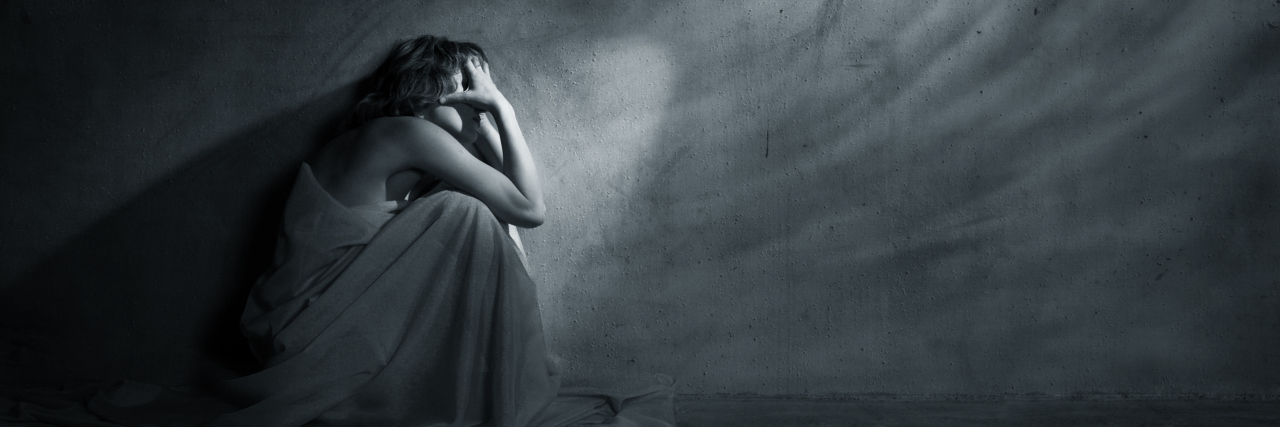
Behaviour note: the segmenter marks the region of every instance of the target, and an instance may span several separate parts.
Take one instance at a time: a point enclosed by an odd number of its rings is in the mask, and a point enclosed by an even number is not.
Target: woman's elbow
[[[543,224],[545,218],[539,217],[527,216],[529,217],[522,217],[508,222],[512,225],[522,228],[535,228]]]
[[[536,219],[532,219],[528,221],[525,221],[521,224],[512,224],[520,228],[530,229],[535,228],[543,224],[543,218],[538,218]]]
[[[544,223],[546,211],[544,206],[536,206],[522,210],[507,222],[521,228],[536,228]]]
[[[527,217],[524,225],[517,225],[518,227],[527,228],[536,228],[544,223],[546,214],[545,208],[541,206],[529,213]]]

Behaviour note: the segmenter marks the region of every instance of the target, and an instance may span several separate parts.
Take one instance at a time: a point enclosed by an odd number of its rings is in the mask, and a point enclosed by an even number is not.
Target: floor
[[[1280,426],[1280,401],[1249,402],[1206,400],[1155,401],[1084,401],[1062,400],[1033,401],[1027,400],[962,402],[946,401],[923,402],[834,400],[798,400],[751,398],[701,398],[679,397],[676,402],[676,417],[680,427],[714,427],[799,426],[814,427],[841,426],[1196,426]]]

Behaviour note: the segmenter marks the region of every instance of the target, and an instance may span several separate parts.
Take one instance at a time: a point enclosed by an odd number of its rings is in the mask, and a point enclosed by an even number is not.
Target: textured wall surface
[[[495,78],[516,106],[542,171],[549,200],[549,223],[525,234],[533,276],[539,283],[550,346],[573,376],[588,381],[624,372],[663,372],[677,377],[680,393],[985,395],[990,394],[1280,394],[1280,54],[1280,2],[947,1],[655,2],[645,7],[609,2],[474,5],[470,2],[302,2],[184,1],[96,2],[5,0],[0,11],[0,180],[4,193],[0,218],[0,373],[11,382],[44,376],[126,378],[169,384],[225,376],[253,368],[234,328],[248,286],[267,263],[283,199],[301,157],[332,136],[362,80],[397,39],[429,32],[477,42],[494,58]]]

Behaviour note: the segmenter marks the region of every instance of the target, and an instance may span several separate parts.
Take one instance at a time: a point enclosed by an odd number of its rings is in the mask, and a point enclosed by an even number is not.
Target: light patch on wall
[[[533,86],[555,88],[556,97],[563,100],[547,102],[538,114],[551,124],[536,131],[542,138],[554,142],[541,157],[546,158],[548,166],[545,179],[555,228],[566,228],[574,240],[596,242],[617,239],[609,225],[626,222],[625,217],[635,213],[627,204],[632,203],[643,161],[664,130],[660,127],[672,95],[673,63],[664,47],[644,38],[622,38],[597,41],[582,48],[562,52],[563,74],[544,74],[534,78]],[[573,280],[542,280],[544,298],[557,294]],[[542,254],[559,259],[552,270],[560,270],[582,254]],[[568,314],[563,310],[545,310],[550,324],[556,324],[556,317]],[[553,278],[564,271],[551,271]]]

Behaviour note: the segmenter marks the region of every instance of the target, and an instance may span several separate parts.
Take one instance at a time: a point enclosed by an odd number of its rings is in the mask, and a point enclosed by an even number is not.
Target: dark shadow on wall
[[[302,159],[319,145],[336,136],[361,83],[341,87],[235,135],[168,176],[43,259],[0,293],[0,324],[5,325],[0,380],[7,384],[42,384],[50,381],[119,378],[162,384],[195,383],[247,374],[258,366],[239,331],[239,320],[249,288],[271,261],[283,205]]]

